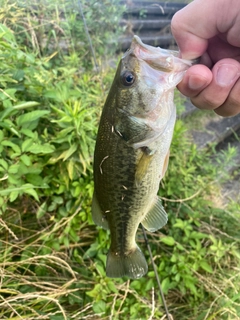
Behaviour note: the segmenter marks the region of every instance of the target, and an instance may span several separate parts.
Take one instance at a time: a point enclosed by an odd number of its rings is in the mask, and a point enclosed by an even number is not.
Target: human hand
[[[178,88],[183,94],[189,97],[194,105],[201,109],[213,109],[218,114],[222,116],[233,116],[240,113],[240,10],[240,0],[195,0],[187,6],[175,14],[172,20],[172,32],[180,49],[181,57],[187,59],[193,59],[201,56],[200,63],[189,68]]]

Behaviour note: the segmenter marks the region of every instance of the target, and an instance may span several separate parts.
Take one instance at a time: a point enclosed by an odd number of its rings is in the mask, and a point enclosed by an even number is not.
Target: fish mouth
[[[153,68],[160,71],[169,72],[177,72],[184,71],[194,64],[194,60],[189,60],[181,59],[180,56],[179,51],[169,50],[163,49],[159,47],[154,47],[143,43],[140,38],[136,35],[134,35],[130,48],[130,51],[135,55],[137,59],[145,61],[148,64]]]

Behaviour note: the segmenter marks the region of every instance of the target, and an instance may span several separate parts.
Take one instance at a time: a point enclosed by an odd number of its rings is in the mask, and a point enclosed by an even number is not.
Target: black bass
[[[95,188],[92,205],[92,213],[93,221],[98,225],[106,229],[110,229],[111,239],[111,246],[107,257],[106,272],[108,277],[120,277],[127,276],[134,279],[142,277],[147,271],[148,267],[144,256],[135,241],[136,232],[140,222],[148,230],[153,232],[164,226],[167,222],[167,215],[157,195],[160,181],[167,170],[170,146],[173,133],[176,116],[175,106],[173,101],[174,89],[181,80],[185,71],[191,66],[192,62],[178,58],[178,52],[166,50],[143,44],[138,36],[134,36],[130,49],[125,53],[120,62],[112,85],[102,112],[97,138],[94,157],[94,180]]]

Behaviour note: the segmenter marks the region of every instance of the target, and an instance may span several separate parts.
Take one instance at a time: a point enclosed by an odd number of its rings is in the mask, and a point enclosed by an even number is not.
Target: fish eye
[[[133,72],[129,71],[125,71],[121,76],[121,80],[123,85],[126,86],[131,86],[135,81],[135,74]]]

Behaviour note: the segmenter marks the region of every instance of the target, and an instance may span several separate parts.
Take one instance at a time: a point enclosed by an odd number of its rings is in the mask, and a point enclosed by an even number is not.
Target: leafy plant
[[[98,61],[107,54],[109,55],[115,53],[118,43],[118,37],[122,29],[118,23],[121,16],[125,9],[124,5],[120,5],[119,0],[105,0],[98,2],[94,0],[69,0],[65,1],[61,0],[55,0],[47,1],[43,0],[27,1],[18,0],[17,2],[12,0],[4,1],[2,0],[0,13],[5,24],[13,30],[19,43],[31,49],[39,55],[42,56],[53,54],[64,59],[66,54],[70,55],[77,64],[81,58],[80,68],[93,67],[93,63],[87,35],[82,16],[83,12],[89,34],[90,33]]]

